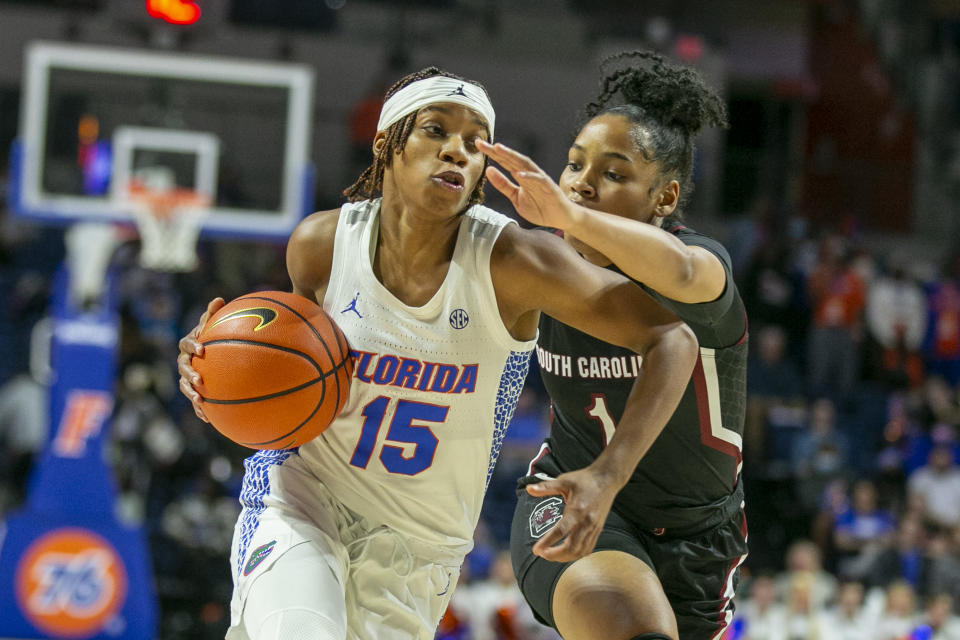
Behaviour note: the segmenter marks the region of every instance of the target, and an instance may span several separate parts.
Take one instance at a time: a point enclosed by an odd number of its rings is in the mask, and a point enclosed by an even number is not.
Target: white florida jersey
[[[371,265],[379,233],[380,199],[343,205],[339,216],[330,280],[322,306],[344,332],[356,362],[348,403],[333,424],[320,436],[299,448],[299,455],[345,506],[368,519],[423,541],[466,553],[470,548],[483,497],[528,370],[530,353],[536,341],[516,341],[507,331],[500,315],[489,270],[491,248],[510,219],[481,205],[473,206],[464,214],[447,276],[433,298],[421,307],[411,307],[398,300],[376,278]]]

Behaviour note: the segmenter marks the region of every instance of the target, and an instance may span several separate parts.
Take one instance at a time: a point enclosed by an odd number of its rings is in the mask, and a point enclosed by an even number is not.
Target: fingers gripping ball
[[[300,446],[323,432],[346,404],[354,369],[346,338],[331,318],[318,305],[296,294],[277,291],[266,291],[244,295],[226,304],[208,320],[197,338],[204,347],[203,356],[193,356],[191,365],[203,379],[195,387],[203,399],[203,412],[218,431],[236,443],[255,449],[285,449]]]

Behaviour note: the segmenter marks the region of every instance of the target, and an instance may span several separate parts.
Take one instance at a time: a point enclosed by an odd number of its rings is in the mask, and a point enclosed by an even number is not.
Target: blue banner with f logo
[[[31,475],[25,507],[11,516],[0,528],[0,636],[27,639],[51,638],[133,640],[148,640],[156,634],[156,604],[144,532],[118,523],[114,511],[116,492],[105,455],[114,400],[116,355],[120,338],[113,278],[109,276],[104,298],[95,309],[75,309],[68,297],[68,271],[64,267],[57,275],[53,305],[54,330],[51,356],[55,379],[50,391],[51,421],[48,442]]]

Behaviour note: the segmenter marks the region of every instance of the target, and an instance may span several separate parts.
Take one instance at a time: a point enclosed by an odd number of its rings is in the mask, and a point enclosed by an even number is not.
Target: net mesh
[[[131,181],[126,194],[141,238],[140,264],[145,268],[162,271],[188,272],[197,267],[196,247],[203,220],[207,214],[211,199],[192,190],[180,188],[154,188],[137,181]]]

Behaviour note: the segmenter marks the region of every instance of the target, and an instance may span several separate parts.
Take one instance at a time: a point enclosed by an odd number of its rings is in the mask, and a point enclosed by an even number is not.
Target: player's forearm
[[[564,230],[582,242],[602,253],[627,275],[664,294],[681,289],[694,279],[694,264],[687,246],[674,236],[653,225],[612,214],[593,210],[571,203],[571,224]]]
[[[644,352],[641,371],[628,397],[624,412],[609,443],[591,466],[597,471],[622,487],[631,477],[637,465],[655,441],[680,402],[690,378],[699,347],[697,341],[692,332],[686,325],[680,324],[663,333],[657,342]]]

